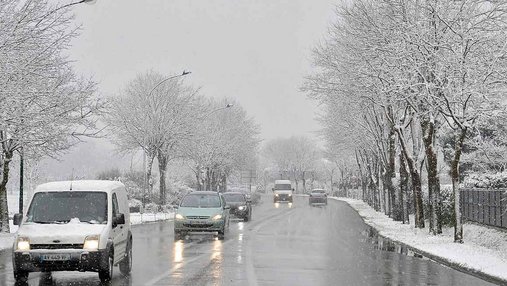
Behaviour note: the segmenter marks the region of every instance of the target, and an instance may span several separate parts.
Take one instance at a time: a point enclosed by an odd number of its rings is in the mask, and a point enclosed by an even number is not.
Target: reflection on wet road
[[[252,222],[233,221],[224,241],[218,240],[212,235],[191,235],[182,240],[174,241],[171,222],[148,224],[134,227],[133,272],[130,278],[122,277],[117,267],[111,285],[387,285],[491,285],[485,281],[438,264],[377,236],[352,209],[342,202],[330,201],[328,206],[310,208],[305,197],[297,198],[293,204],[272,204],[270,196],[264,196],[262,204],[254,208]],[[57,272],[50,274],[30,274],[28,285],[100,285],[97,273]],[[0,285],[14,285],[10,252],[0,253]]]

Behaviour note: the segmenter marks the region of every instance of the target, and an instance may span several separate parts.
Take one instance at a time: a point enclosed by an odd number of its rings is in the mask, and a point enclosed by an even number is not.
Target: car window
[[[225,202],[245,202],[246,200],[244,195],[242,194],[230,194],[224,193],[223,196],[225,200]]]
[[[184,197],[180,206],[183,207],[209,208],[217,208],[221,206],[221,202],[220,197],[216,194],[210,195],[212,194],[190,194],[185,197]]]
[[[116,193],[113,193],[112,200],[112,213],[113,217],[117,217],[115,216],[119,213],[118,208],[119,210],[118,206],[118,203]]]

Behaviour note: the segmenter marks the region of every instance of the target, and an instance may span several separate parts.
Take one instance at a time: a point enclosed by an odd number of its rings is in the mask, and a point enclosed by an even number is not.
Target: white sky
[[[169,75],[188,70],[193,73],[187,76],[187,83],[202,87],[203,94],[215,97],[234,97],[260,125],[262,139],[303,134],[313,136],[319,126],[315,119],[316,104],[298,90],[311,69],[311,49],[326,35],[326,29],[333,19],[335,3],[340,0],[97,0],[94,5],[80,4],[72,8],[76,15],[76,23],[83,25],[81,35],[73,41],[70,53],[78,72],[93,77],[99,84],[99,92],[106,96],[116,92],[138,73],[151,69]]]

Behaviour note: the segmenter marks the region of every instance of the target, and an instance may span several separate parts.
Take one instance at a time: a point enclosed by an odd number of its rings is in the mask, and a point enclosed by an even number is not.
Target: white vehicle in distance
[[[19,226],[13,248],[13,269],[16,282],[22,282],[26,281],[30,272],[73,271],[89,271],[98,272],[100,280],[104,282],[112,279],[114,266],[119,264],[121,272],[125,275],[130,274],[132,263],[132,238],[128,202],[125,186],[121,183],[116,181],[83,181],[68,181],[47,183],[36,187],[25,216],[17,213],[14,217],[14,224]]]
[[[294,189],[292,188],[291,181],[289,180],[275,180],[274,188],[272,190],[274,194],[274,195],[273,199],[274,203],[281,202],[288,202],[292,203],[293,201],[293,195]]]

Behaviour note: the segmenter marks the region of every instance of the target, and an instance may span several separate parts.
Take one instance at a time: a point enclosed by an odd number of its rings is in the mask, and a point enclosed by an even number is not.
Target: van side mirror
[[[15,214],[13,218],[13,224],[18,226],[21,225],[22,219],[23,219],[23,215],[19,213],[17,214]]]
[[[230,206],[229,205],[225,205],[224,208],[225,209],[230,209]]]
[[[125,224],[125,218],[124,214],[120,213],[121,214],[117,214],[116,217],[113,218],[113,227],[116,227],[117,225],[121,225]]]

